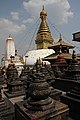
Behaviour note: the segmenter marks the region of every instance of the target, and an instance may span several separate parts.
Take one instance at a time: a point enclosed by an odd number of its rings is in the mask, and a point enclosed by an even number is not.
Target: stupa
[[[20,80],[18,76],[18,72],[15,66],[15,65],[12,60],[11,61],[12,62],[9,64],[6,72],[7,76],[7,85],[8,91],[3,92],[5,93],[5,94],[8,98],[20,96],[24,94],[23,84]],[[11,56],[11,59],[12,59],[13,56]]]
[[[60,90],[56,89],[53,88],[55,87],[53,87],[55,82],[55,78],[54,73],[52,70],[51,66],[49,65],[50,66],[46,66],[46,64],[42,64],[44,63],[40,61],[42,60],[38,59],[36,63],[36,71],[38,71],[38,70],[43,74],[44,74],[46,80],[49,85],[49,86],[51,90],[50,97],[57,100],[60,100],[60,97],[62,93]]]
[[[78,120],[80,119],[80,111],[79,113],[80,109],[79,107],[80,105],[80,65],[75,63],[78,63],[77,62],[76,58],[73,53],[72,65],[73,63],[74,65],[75,64],[74,69],[73,69],[73,65],[72,66],[72,68],[69,70],[73,72],[71,72],[71,77],[70,76],[71,79],[76,81],[75,85],[74,86],[76,87],[71,87],[73,88],[69,91],[71,92],[68,92],[64,95],[61,96],[61,101],[69,106],[70,110],[70,116],[75,119]],[[68,77],[70,73],[70,72],[68,72],[67,77],[68,79]],[[69,83],[70,85],[72,84],[70,83]]]
[[[37,59],[38,59],[40,58],[38,57],[43,58],[55,52],[54,51],[53,49],[47,49],[49,48],[47,47],[52,45],[54,40],[53,39],[51,35],[51,33],[48,25],[46,21],[47,14],[44,8],[44,7],[43,5],[42,11],[40,13],[41,22],[38,30],[35,42],[36,46],[36,50],[32,50],[27,52],[24,57],[24,60],[26,56],[26,64],[29,65],[34,65],[35,64]],[[47,64],[51,64],[47,61],[46,62]]]
[[[4,72],[5,72],[0,66],[0,85],[1,85],[5,83],[4,78]]]
[[[76,86],[77,82],[80,81],[80,64],[78,64],[78,62],[76,58],[75,51],[73,51],[71,63],[70,61],[70,64],[66,70],[64,70],[64,74],[61,76],[57,78],[55,78],[55,86],[54,84],[55,87],[64,91],[69,91]]]
[[[27,91],[29,87],[31,81],[30,77],[31,71],[28,65],[27,67],[26,64],[23,66],[23,68],[19,77],[20,79],[23,84],[24,89],[25,91],[25,95],[24,99],[27,99],[29,97]]]
[[[62,120],[67,120],[68,116],[68,106],[66,106],[66,105],[59,102],[60,101],[54,101],[50,96],[49,98],[50,92],[51,91],[49,85],[44,78],[44,75],[38,70],[34,75],[33,79],[29,87],[29,91],[28,89],[29,94],[29,98],[27,100],[19,102],[15,104],[15,114],[16,120],[19,120],[17,119],[22,120],[50,120],[54,119],[54,120],[58,119],[60,120],[64,119]]]
[[[28,73],[30,72],[30,68],[28,66],[27,67],[25,63],[23,67],[23,68],[19,77],[20,79],[23,83],[24,84],[25,84],[27,77]]]

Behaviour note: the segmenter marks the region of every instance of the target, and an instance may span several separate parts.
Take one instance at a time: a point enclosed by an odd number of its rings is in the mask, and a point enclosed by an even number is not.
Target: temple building
[[[10,34],[6,41],[6,57],[9,61],[10,59],[11,54],[13,56],[15,56],[15,44],[13,39]]]
[[[36,50],[29,51],[25,54],[24,58],[24,60],[26,56],[26,64],[28,65],[32,65],[37,62],[35,61],[40,58],[38,57],[43,58],[55,52],[54,51],[53,49],[47,49],[49,48],[47,47],[52,45],[54,40],[53,39],[51,35],[51,33],[49,29],[48,25],[46,21],[47,14],[44,8],[44,7],[43,5],[42,11],[40,13],[41,22],[38,30],[35,42],[36,46]],[[48,60],[47,63],[49,64]]]
[[[63,41],[61,35],[60,36],[60,37],[58,41],[59,42],[54,43],[53,45],[48,47],[49,48],[54,50],[56,52],[44,58],[43,60],[48,61],[52,64],[50,65],[54,65],[56,60],[57,60],[59,55],[61,56],[61,54],[69,65],[71,58],[72,60],[72,55],[69,51],[69,50],[74,48],[75,46],[71,44],[68,42]]]
[[[4,66],[7,68],[11,61],[11,56],[13,56],[13,61],[18,71],[20,72],[22,69],[22,67],[24,63],[23,58],[19,55],[17,54],[17,50],[16,50],[14,41],[11,35],[10,34],[6,41],[6,47],[5,60],[2,62],[4,62]],[[19,73],[19,74],[20,74],[21,73]]]

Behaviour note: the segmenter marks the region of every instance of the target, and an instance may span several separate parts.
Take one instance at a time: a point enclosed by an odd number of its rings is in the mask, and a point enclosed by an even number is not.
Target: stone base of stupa
[[[4,94],[7,96],[5,97],[11,98],[20,96],[25,95],[25,92],[23,91],[18,91],[10,93],[9,91],[5,91]]]
[[[15,119],[18,120],[67,120],[68,119],[68,115],[69,111],[68,106],[58,101],[55,101],[55,109],[53,108],[43,111],[32,111],[26,108],[24,105],[26,101],[21,101],[23,102],[19,102],[15,104]]]
[[[64,79],[60,78],[56,78],[54,84],[54,86],[53,87],[60,90],[67,92],[74,88],[77,84],[77,81],[76,80]]]
[[[67,92],[66,95],[62,95],[61,98],[61,102],[62,102],[68,105],[70,110],[69,112],[69,116],[74,119],[76,120],[80,120],[80,95],[74,94],[76,93]]]
[[[6,98],[2,98],[4,99],[0,100],[0,116],[2,120],[12,120],[14,117],[14,107],[12,103]]]
[[[5,91],[4,94],[9,98],[21,96],[25,94],[25,92],[23,88],[23,86],[21,82],[15,82],[11,83],[8,83],[7,87],[8,85],[8,91]]]

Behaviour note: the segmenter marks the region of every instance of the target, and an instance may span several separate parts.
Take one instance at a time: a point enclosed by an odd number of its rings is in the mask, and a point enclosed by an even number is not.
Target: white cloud
[[[40,10],[41,12],[42,5],[44,5],[48,15],[48,19],[49,17],[51,21],[57,23],[55,24],[60,24],[67,23],[69,18],[73,16],[73,14],[70,9],[70,5],[68,1],[69,0],[39,0],[41,1],[37,0],[26,0],[28,1],[25,0],[23,3],[24,9],[28,10],[26,11],[28,12],[32,15],[30,16],[35,16],[35,17],[39,16]]]
[[[19,20],[19,13],[17,12],[11,12],[12,19],[17,20]]]
[[[32,23],[33,21],[33,19],[31,18],[29,18],[25,20],[24,19],[22,23],[25,24]]]
[[[25,30],[26,26],[23,24],[20,25],[16,24],[9,20],[4,18],[0,18],[0,29],[5,32],[7,31],[8,32],[13,33],[22,32],[20,31]]]

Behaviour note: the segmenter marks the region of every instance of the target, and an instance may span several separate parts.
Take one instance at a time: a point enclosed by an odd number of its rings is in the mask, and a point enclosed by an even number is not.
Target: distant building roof
[[[46,60],[57,59],[57,56],[58,58],[59,54],[55,53],[53,54],[52,54],[44,58],[43,60]],[[64,57],[66,59],[72,59],[72,54],[68,53],[61,53]]]

